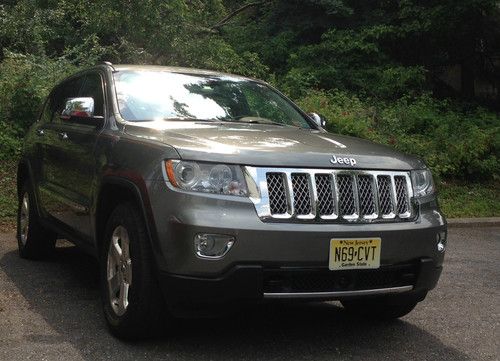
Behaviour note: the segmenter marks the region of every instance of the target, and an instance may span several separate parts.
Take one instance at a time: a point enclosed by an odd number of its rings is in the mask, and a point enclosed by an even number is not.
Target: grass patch
[[[440,206],[443,212],[448,218],[469,217],[491,217],[500,216],[500,182],[481,183],[442,183],[438,185]]]

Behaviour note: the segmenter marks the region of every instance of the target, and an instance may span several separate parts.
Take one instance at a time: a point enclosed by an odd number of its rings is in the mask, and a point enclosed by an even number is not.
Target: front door
[[[55,110],[54,119],[49,131],[57,140],[57,147],[53,150],[49,162],[51,166],[50,182],[53,202],[58,207],[53,207],[50,214],[84,240],[92,240],[92,232],[90,214],[90,209],[94,186],[96,169],[95,145],[98,136],[102,129],[98,124],[89,124],[88,119],[84,124],[74,118],[66,119],[60,117],[63,106]],[[94,116],[104,116],[104,98],[102,76],[98,73],[89,73],[84,78],[78,93],[75,97],[92,97],[94,101]]]
[[[55,88],[49,99],[47,107],[47,113],[50,113],[50,120],[44,123],[37,133],[40,141],[40,158],[41,156],[39,183],[40,204],[45,213],[66,225],[71,206],[65,196],[68,182],[70,181],[65,168],[70,161],[67,149],[69,145],[67,140],[63,132],[60,116],[67,99],[78,97],[85,77],[75,77],[64,82]]]

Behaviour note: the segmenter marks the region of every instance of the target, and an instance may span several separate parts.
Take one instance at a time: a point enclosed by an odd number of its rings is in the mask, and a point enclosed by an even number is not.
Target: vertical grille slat
[[[378,188],[379,200],[379,206],[380,212],[383,216],[387,216],[393,213],[393,206],[391,192],[391,180],[390,176],[382,175],[377,177]]]
[[[285,185],[284,177],[284,173],[267,173],[266,177],[269,196],[269,201],[270,211],[272,215],[279,214],[286,214],[288,210],[288,202]]]
[[[308,174],[296,173],[291,175],[293,194],[294,210],[297,215],[308,215],[312,213],[311,197],[311,193],[309,185]]]
[[[280,219],[295,219],[305,221],[322,220],[336,222],[347,222],[406,221],[413,218],[415,214],[411,201],[413,196],[409,173],[405,172],[326,170],[265,168],[264,173],[255,173],[256,185],[267,181],[267,197],[263,198],[264,208],[259,208],[258,200],[253,200],[256,205],[259,216]]]
[[[374,215],[376,212],[375,198],[374,194],[373,183],[374,180],[372,176],[368,175],[359,175],[357,181],[358,179],[358,191],[360,210],[360,216],[367,216]]]
[[[354,181],[353,176],[344,174],[337,175],[337,187],[339,199],[339,211],[340,215],[344,216],[348,216],[356,214],[356,209],[354,193]]]
[[[407,196],[408,193],[407,188],[406,178],[403,176],[395,176],[394,179],[396,191],[397,211],[398,215],[406,215],[409,211],[409,204]]]
[[[333,184],[333,178],[331,174],[316,174],[315,177],[317,194],[318,210],[320,216],[330,216],[334,214],[336,210],[335,207],[335,202]]]

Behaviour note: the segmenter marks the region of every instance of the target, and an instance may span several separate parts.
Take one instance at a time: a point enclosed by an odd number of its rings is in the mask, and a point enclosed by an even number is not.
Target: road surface
[[[391,323],[371,323],[349,318],[338,303],[327,303],[283,305],[262,305],[244,309],[239,313],[227,318],[183,321],[173,335],[165,333],[155,339],[136,343],[125,343],[113,338],[107,331],[101,313],[98,289],[97,267],[95,261],[69,245],[58,248],[54,259],[46,262],[33,262],[18,258],[14,234],[0,234],[0,360],[166,360],[428,360],[500,360],[500,227],[450,229],[444,272],[438,286],[410,315]]]

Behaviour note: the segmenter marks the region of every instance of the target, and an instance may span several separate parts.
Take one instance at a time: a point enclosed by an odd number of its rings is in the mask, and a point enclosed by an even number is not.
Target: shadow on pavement
[[[284,360],[301,359],[305,360],[360,359],[366,360],[399,359],[430,359],[468,360],[467,356],[452,348],[447,347],[435,336],[420,328],[402,320],[389,323],[371,323],[349,318],[340,306],[332,303],[300,304],[270,304],[248,307],[233,315],[217,319],[187,320],[181,321],[173,333],[160,335],[157,339],[128,344],[115,339],[109,335],[102,317],[99,296],[97,266],[96,261],[80,252],[76,247],[57,248],[55,258],[47,262],[33,262],[20,259],[16,252],[8,252],[0,260],[0,266],[31,306],[31,311],[41,315],[58,336],[38,335],[28,335],[28,341],[52,343],[59,342],[69,343],[85,359],[164,359],[229,360],[240,359],[263,360]]]

